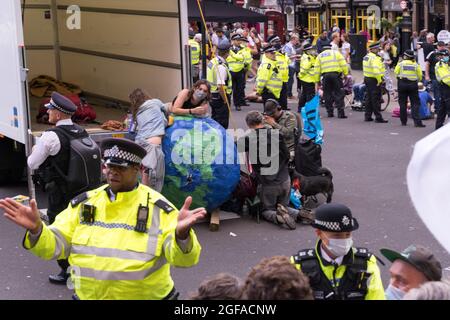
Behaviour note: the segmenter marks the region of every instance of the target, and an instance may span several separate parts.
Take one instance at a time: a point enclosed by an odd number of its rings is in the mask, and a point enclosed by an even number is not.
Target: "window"
[[[321,13],[312,11],[308,13],[308,28],[310,33],[316,38],[320,35],[320,14]]]
[[[350,26],[351,18],[347,9],[335,9],[331,10],[331,29],[335,23],[341,30],[345,30],[348,34],[350,30]]]

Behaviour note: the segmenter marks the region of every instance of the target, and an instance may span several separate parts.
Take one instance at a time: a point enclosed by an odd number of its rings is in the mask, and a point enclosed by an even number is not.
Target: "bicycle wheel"
[[[383,111],[385,111],[388,107],[390,102],[391,96],[390,92],[384,89],[383,91],[382,89],[382,95],[381,106],[380,110]]]

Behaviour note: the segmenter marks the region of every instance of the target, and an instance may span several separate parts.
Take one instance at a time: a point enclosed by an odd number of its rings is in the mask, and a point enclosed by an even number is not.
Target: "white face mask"
[[[344,256],[349,252],[353,245],[353,240],[350,236],[350,238],[344,239],[335,239],[329,238],[328,241],[328,245],[326,245],[327,249],[334,255],[338,257]]]
[[[404,291],[389,284],[388,288],[385,291],[385,295],[387,300],[402,300],[406,293]]]
[[[207,93],[203,92],[205,91],[199,90],[195,90],[193,95],[196,100],[199,101],[200,101],[206,98],[207,97]]]

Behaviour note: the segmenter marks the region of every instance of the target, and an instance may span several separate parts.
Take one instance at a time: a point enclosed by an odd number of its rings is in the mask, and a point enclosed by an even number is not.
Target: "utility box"
[[[351,68],[354,70],[362,70],[363,68],[363,59],[364,57],[367,53],[367,39],[365,35],[350,34],[349,37],[351,48]]]

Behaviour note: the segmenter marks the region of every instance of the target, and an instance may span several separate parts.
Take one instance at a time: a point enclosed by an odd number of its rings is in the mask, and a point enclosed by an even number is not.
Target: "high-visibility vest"
[[[316,60],[315,67],[316,80],[319,81],[321,75],[332,72],[343,73],[344,75],[348,75],[348,67],[346,62],[343,56],[339,51],[328,49],[324,50],[326,51],[321,52],[318,56]]]
[[[381,84],[382,81],[385,73],[385,67],[383,62],[380,57],[375,54],[371,52],[364,57],[363,62],[363,73],[364,77],[373,78],[377,80],[378,84]]]
[[[280,96],[283,84],[282,77],[280,71],[277,66],[277,61],[274,61],[267,58],[260,66],[257,73],[256,84],[257,93],[262,94],[265,88],[269,91],[278,99]]]
[[[240,50],[236,52],[230,49],[229,54],[226,60],[230,71],[235,72],[239,72],[244,69],[245,60],[244,53],[243,49],[240,49]]]
[[[276,52],[276,56],[277,66],[281,74],[281,76],[283,83],[288,82],[289,80],[289,69],[290,59],[284,54],[280,52]]]
[[[447,85],[448,86],[450,86],[450,66],[446,63],[440,61],[436,64],[435,69],[436,79],[440,82]]]
[[[422,79],[422,71],[420,65],[419,65],[414,61],[416,60],[403,60],[402,62],[398,63],[394,71],[397,76],[397,78],[402,79],[404,79],[412,81],[421,81]]]
[[[304,53],[301,58],[300,63],[300,70],[298,74],[298,78],[303,82],[312,83],[316,82],[316,78],[314,66],[316,61],[316,57],[315,56]]]
[[[198,64],[200,61],[200,56],[201,48],[198,42],[192,39],[190,39],[189,42],[191,53],[191,64],[194,65]]]
[[[217,76],[218,70],[218,66],[221,65],[225,66],[227,73],[227,79],[220,79],[222,80],[226,83],[225,88],[227,94],[231,94],[232,92],[232,78],[228,67],[221,59],[220,61],[218,57],[214,57],[208,64],[207,69],[207,80],[209,83],[211,87],[211,93],[215,93],[219,92],[218,85],[217,87],[218,74]]]
[[[25,236],[24,247],[45,260],[68,258],[71,266],[71,275],[77,296],[81,299],[112,300],[120,299],[135,300],[158,300],[167,296],[175,285],[170,274],[170,265],[185,267],[194,266],[199,260],[201,248],[193,230],[190,231],[190,243],[183,252],[176,240],[176,228],[179,211],[160,194],[145,185],[139,184],[137,188],[131,191],[118,193],[115,201],[111,201],[109,193],[104,186],[76,197],[64,211],[60,213],[54,223],[50,226],[43,225],[42,231],[38,239],[31,239],[29,232]],[[148,218],[142,232],[135,231],[138,224],[138,210],[143,206],[148,208]],[[85,203],[96,208],[93,220],[87,219],[83,209]]]
[[[250,48],[246,46],[243,46],[244,62],[245,66],[247,70],[250,69],[251,66],[253,61],[252,53]]]

